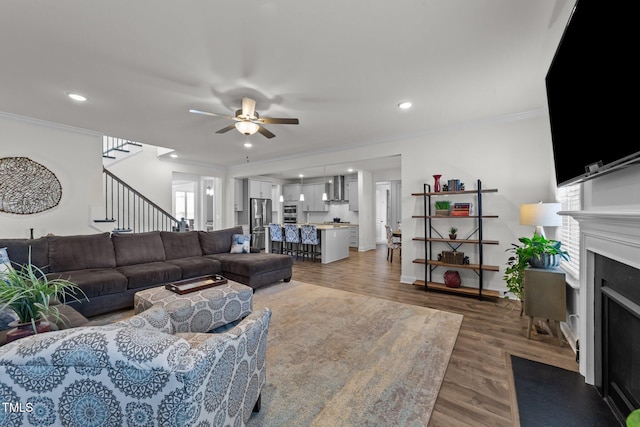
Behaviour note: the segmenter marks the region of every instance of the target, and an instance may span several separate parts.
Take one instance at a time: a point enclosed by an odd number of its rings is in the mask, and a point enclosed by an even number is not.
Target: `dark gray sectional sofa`
[[[0,239],[0,248],[6,247],[11,261],[21,264],[28,262],[29,247],[31,250],[31,262],[42,269],[51,278],[64,278],[76,283],[86,294],[89,300],[81,303],[70,303],[78,312],[88,317],[133,306],[133,295],[140,290],[184,279],[213,274],[220,274],[231,280],[256,288],[282,280],[289,281],[292,276],[292,258],[286,255],[262,253],[230,253],[232,234],[242,234],[242,227],[236,227],[209,232],[200,231],[184,232],[154,232],[127,234],[112,234],[108,233],[68,236],[49,236],[36,239]]]

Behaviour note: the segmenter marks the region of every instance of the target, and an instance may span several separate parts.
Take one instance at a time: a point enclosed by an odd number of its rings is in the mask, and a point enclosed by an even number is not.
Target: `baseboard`
[[[572,349],[573,353],[577,353],[577,342],[578,338],[574,333],[574,331],[570,328],[568,324],[564,322],[560,322],[560,328],[568,343]]]

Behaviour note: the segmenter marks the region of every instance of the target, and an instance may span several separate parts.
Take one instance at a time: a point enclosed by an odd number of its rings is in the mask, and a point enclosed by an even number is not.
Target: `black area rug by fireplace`
[[[519,415],[521,427],[569,427],[573,426],[588,427],[614,427],[620,425],[594,386],[586,384],[583,377],[578,373],[511,355],[511,362]]]

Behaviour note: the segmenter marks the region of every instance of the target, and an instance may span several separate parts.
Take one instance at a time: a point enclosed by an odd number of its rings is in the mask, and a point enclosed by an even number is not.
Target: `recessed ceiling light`
[[[398,106],[401,109],[409,109],[412,105],[412,103],[408,101],[404,101],[399,103]]]
[[[245,142],[244,145],[244,147],[249,148],[253,147],[252,146],[252,143],[248,142]]]
[[[172,158],[176,158],[179,156],[176,154],[171,154],[170,157]]]
[[[354,169],[350,168],[349,167],[348,172],[353,172],[353,170]]]
[[[85,96],[78,94],[74,93],[70,93],[68,94],[69,98],[70,98],[76,101],[82,102],[87,101],[87,98]]]

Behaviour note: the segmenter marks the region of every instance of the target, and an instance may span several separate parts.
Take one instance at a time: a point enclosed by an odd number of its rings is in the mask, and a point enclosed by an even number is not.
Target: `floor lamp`
[[[520,225],[531,225],[536,227],[534,234],[541,236],[546,238],[543,227],[546,226],[562,226],[562,218],[556,213],[561,210],[561,203],[540,203],[528,204],[522,204],[520,208]]]

